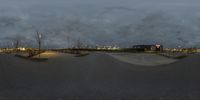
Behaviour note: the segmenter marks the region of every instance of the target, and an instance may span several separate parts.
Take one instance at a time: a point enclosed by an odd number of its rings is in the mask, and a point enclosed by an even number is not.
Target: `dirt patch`
[[[20,55],[15,55],[16,57],[28,60],[39,62],[43,62],[48,60],[48,58],[33,58]]]

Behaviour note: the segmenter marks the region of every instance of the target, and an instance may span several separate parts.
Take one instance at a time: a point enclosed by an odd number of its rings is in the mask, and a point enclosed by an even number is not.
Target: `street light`
[[[39,59],[40,57],[40,53],[41,49],[40,51],[41,47],[41,43],[42,35],[39,31],[36,31],[36,38],[38,39],[36,39],[38,43],[39,49]]]
[[[40,33],[39,36],[40,40],[42,37],[42,35]]]

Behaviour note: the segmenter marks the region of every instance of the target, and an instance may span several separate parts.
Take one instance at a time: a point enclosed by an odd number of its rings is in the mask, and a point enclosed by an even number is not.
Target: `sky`
[[[145,44],[162,44],[166,47],[175,47],[179,46],[184,47],[200,47],[200,0],[0,0],[0,47],[8,47],[13,45],[13,41],[17,38],[21,40],[21,46],[33,47],[36,46],[35,35],[36,30],[40,31],[43,35],[43,48],[64,48],[76,46],[80,43],[85,46],[108,45],[124,47],[131,47],[132,45]]]

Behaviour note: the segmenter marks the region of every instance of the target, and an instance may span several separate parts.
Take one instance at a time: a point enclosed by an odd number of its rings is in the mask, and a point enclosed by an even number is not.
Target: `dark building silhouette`
[[[163,51],[163,45],[159,45],[155,44],[157,45],[134,45],[133,48],[134,50],[139,52],[152,51]]]

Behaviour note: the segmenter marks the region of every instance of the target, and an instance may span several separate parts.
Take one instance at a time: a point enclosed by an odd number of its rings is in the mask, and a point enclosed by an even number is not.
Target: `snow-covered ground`
[[[160,56],[156,54],[150,53],[109,53],[109,55],[121,61],[132,64],[147,66],[155,66],[160,65],[173,63],[174,62],[178,60],[168,58],[166,57]]]

